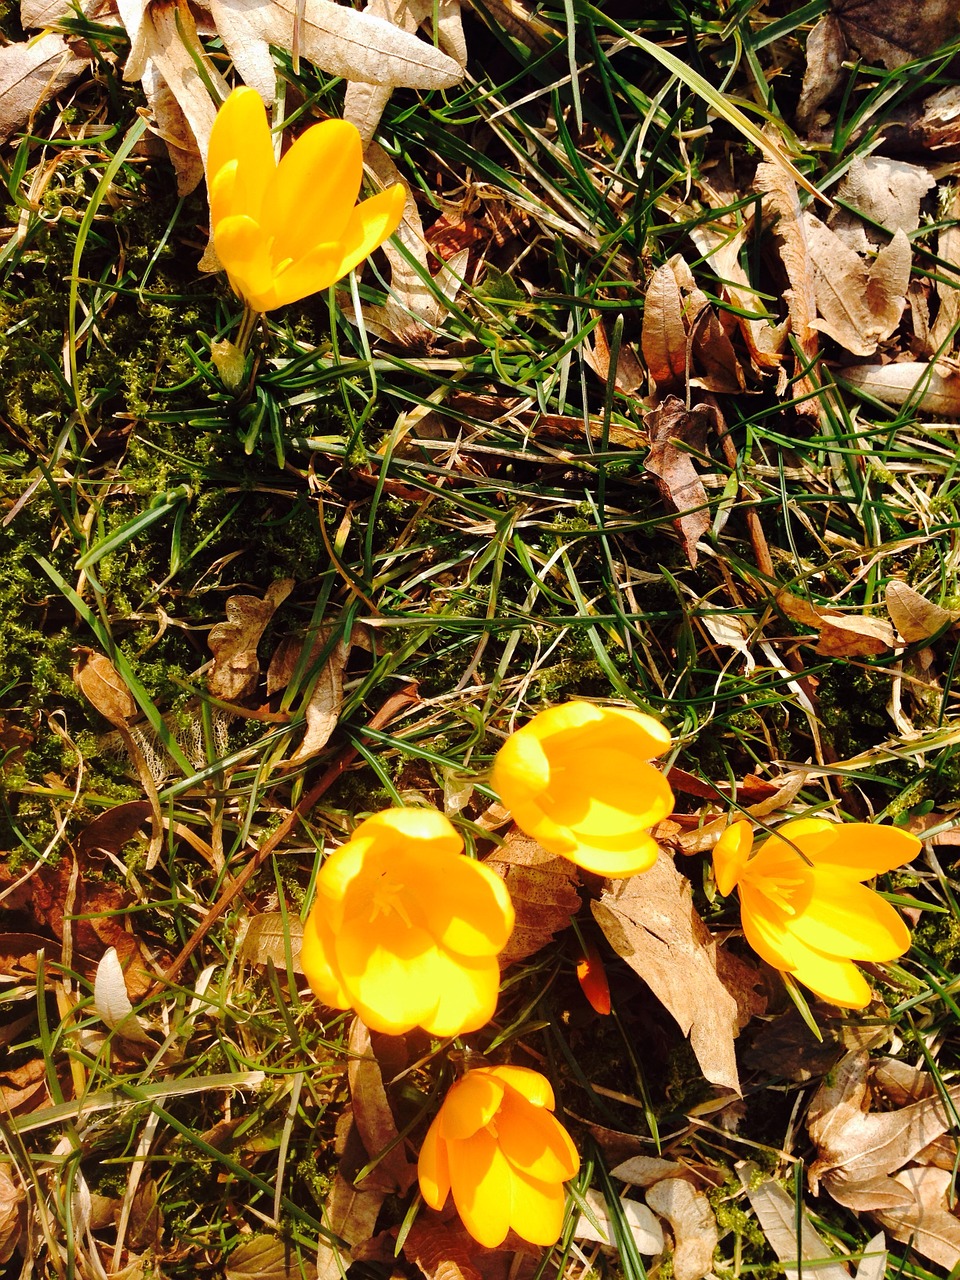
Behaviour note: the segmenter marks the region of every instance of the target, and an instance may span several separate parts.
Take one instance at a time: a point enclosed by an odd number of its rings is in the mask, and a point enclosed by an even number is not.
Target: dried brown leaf
[[[175,172],[178,196],[186,196],[196,188],[204,177],[204,164],[195,135],[182,108],[166,80],[161,75],[154,62],[150,61],[144,69],[142,85],[154,119],[153,133],[164,143]]]
[[[947,43],[956,30],[958,13],[954,0],[885,0],[881,5],[874,0],[832,0],[833,7],[846,39],[867,61],[894,69],[922,54],[930,53]]]
[[[738,1029],[737,1004],[718,977],[715,942],[693,906],[690,884],[676,869],[671,859],[661,855],[652,870],[611,885],[591,909],[611,945],[648,985],[688,1037],[704,1075],[711,1083],[740,1092],[734,1044]]]
[[[348,1074],[354,1120],[367,1155],[378,1162],[360,1185],[366,1190],[381,1190],[386,1193],[405,1192],[416,1178],[416,1169],[407,1161],[383,1082],[380,1065],[371,1045],[370,1033],[358,1016],[351,1023],[348,1046],[349,1059]]]
[[[918,643],[929,639],[946,627],[960,620],[960,611],[946,609],[934,604],[905,583],[895,580],[887,584],[885,592],[885,603],[892,622],[901,638],[908,644]]]
[[[814,606],[811,602],[782,589],[775,597],[776,603],[786,616],[802,625],[818,629],[820,634],[815,647],[815,652],[833,657],[866,656],[884,652],[896,646],[896,638],[893,628],[887,620],[863,615],[848,615],[835,610]]]
[[[484,1280],[484,1271],[476,1265],[478,1252],[476,1242],[454,1222],[448,1223],[423,1221],[420,1214],[403,1242],[403,1255],[416,1265],[427,1280]]]
[[[326,1201],[323,1220],[325,1225],[349,1246],[361,1245],[372,1237],[385,1193],[381,1190],[357,1190],[338,1169]],[[341,1280],[351,1261],[350,1249],[341,1249],[321,1238],[317,1258],[317,1280]]]
[[[615,388],[625,394],[631,395],[642,390],[646,384],[646,377],[643,367],[638,359],[634,350],[628,343],[622,343],[619,351],[615,379]],[[611,352],[605,326],[602,321],[594,329],[592,347],[585,343],[582,349],[586,363],[605,385],[609,379]]]
[[[719,1237],[716,1218],[707,1198],[682,1177],[670,1177],[656,1183],[647,1190],[646,1201],[650,1208],[669,1223],[674,1236],[673,1271],[676,1280],[702,1280],[712,1268],[714,1251]]]
[[[273,614],[294,587],[294,579],[282,579],[273,583],[263,599],[247,595],[236,595],[228,598],[225,607],[227,621],[217,624],[209,631],[208,644],[214,655],[213,667],[208,677],[208,687],[212,695],[228,701],[237,701],[254,691],[260,669],[257,654],[257,646]]]
[[[578,875],[575,865],[566,859],[548,852],[513,826],[503,844],[485,859],[485,864],[503,878],[509,890],[516,914],[514,930],[499,959],[503,968],[534,954],[550,942],[554,935],[569,927],[571,916],[579,910]]]
[[[669,261],[655,270],[649,282],[644,301],[641,338],[642,352],[649,371],[660,393],[682,387],[685,383],[688,344],[683,315],[683,302],[678,281]]]
[[[106,1026],[127,1042],[151,1049],[158,1047],[134,1012],[125,984],[123,970],[115,948],[109,947],[98,963],[94,985],[94,1004],[97,1014]]]
[[[14,1181],[6,1167],[0,1165],[0,1265],[5,1264],[12,1256],[26,1227],[26,1200],[24,1191],[19,1182]]]
[[[910,233],[918,229],[921,200],[935,184],[935,178],[926,168],[881,156],[854,157],[837,191],[839,204],[828,219],[828,225],[849,247],[860,253],[868,253],[888,238],[875,231],[868,223],[875,223],[891,234],[899,230]]]
[[[52,96],[68,86],[88,65],[86,60],[76,57],[62,35],[48,32],[35,40],[11,43],[0,49],[0,142],[5,142],[12,134],[25,127],[36,110]]]
[[[290,961],[294,973],[302,974],[303,970],[300,958],[302,947],[303,927],[299,917],[288,914],[285,918],[282,912],[264,912],[253,916],[248,923],[241,946],[241,956],[250,963],[266,965],[270,960],[281,974],[287,972],[287,947],[289,941]]]
[[[850,1280],[849,1272],[839,1260],[831,1262],[832,1250],[816,1230],[802,1205],[798,1207],[791,1196],[770,1177],[761,1177],[759,1167],[745,1160],[737,1165],[737,1173],[766,1238],[783,1265],[787,1280],[800,1280],[800,1276],[815,1276],[817,1280]],[[799,1237],[797,1225],[799,1215]]]
[[[744,230],[720,224],[703,224],[690,230],[691,238],[722,283],[724,293],[739,314],[737,318],[752,359],[760,369],[780,369],[782,353],[789,325],[787,320],[776,326],[767,315],[768,308],[751,284],[740,262],[740,254],[745,242]]]
[[[802,220],[796,184],[782,166],[763,161],[758,167],[754,184],[764,195],[764,208],[776,216],[776,234],[780,244],[780,253],[790,286],[783,294],[788,307],[792,331],[807,360],[815,358],[818,351],[818,342],[815,330],[816,309],[814,264]]]
[[[936,288],[940,306],[930,332],[930,350],[939,351],[953,334],[954,345],[956,340],[956,327],[960,317],[960,288],[953,273],[937,273]],[[959,185],[954,187],[944,225],[938,234],[936,255],[945,261],[952,263],[960,262],[960,192]],[[956,111],[960,116],[960,100]]]
[[[678,513],[673,522],[691,567],[697,566],[697,541],[712,527],[706,491],[684,444],[702,450],[707,432],[716,419],[716,411],[704,404],[688,410],[681,400],[672,395],[667,397],[662,407],[646,415],[643,420],[650,433],[651,446],[645,462],[645,469],[656,477],[659,491],[668,510]]]
[[[898,1173],[890,1180],[904,1187],[909,1199],[897,1207],[875,1211],[874,1216],[896,1239],[906,1243],[927,1259],[943,1267],[945,1273],[952,1272],[960,1262],[960,1218],[950,1209],[953,1192],[953,1165],[947,1169],[913,1166]]]
[[[151,804],[144,800],[136,800],[113,806],[96,817],[80,832],[75,841],[77,852],[83,859],[106,854],[119,854],[124,845],[136,837],[151,816]]]
[[[814,269],[814,285],[817,305],[821,318],[814,321],[814,327],[830,336],[853,355],[867,356],[873,354],[879,343],[895,331],[902,315],[910,279],[912,252],[906,235],[899,229],[870,266],[822,222],[807,211],[803,223]]]
[[[856,388],[888,405],[900,406],[911,400],[917,411],[951,418],[960,415],[960,376],[947,364],[936,366],[921,362],[908,361],[882,365],[858,365],[844,368],[842,377]]]
[[[226,1280],[316,1280],[316,1269],[308,1259],[299,1255],[289,1243],[275,1236],[265,1235],[256,1235],[243,1240],[228,1256],[224,1270]]]
[[[806,46],[806,67],[804,73],[800,98],[797,109],[797,121],[800,129],[809,129],[816,119],[818,110],[839,86],[842,80],[843,63],[848,52],[841,28],[835,16],[827,13],[815,25],[808,36]]]
[[[664,1242],[662,1229],[658,1220],[648,1206],[640,1201],[631,1199],[621,1199],[619,1203],[619,1213],[631,1235],[638,1252],[650,1256],[657,1255],[663,1251]],[[602,1194],[594,1190],[588,1190],[584,1198],[599,1228],[599,1232],[586,1214],[581,1214],[574,1229],[573,1238],[615,1247],[617,1238],[606,1200]]]
[[[72,673],[74,682],[93,707],[115,727],[125,730],[138,712],[136,702],[117,670],[106,656],[84,647],[78,646],[75,651],[79,656]]]

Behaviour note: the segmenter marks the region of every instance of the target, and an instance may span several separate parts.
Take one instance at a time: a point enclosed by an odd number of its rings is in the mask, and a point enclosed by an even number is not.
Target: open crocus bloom
[[[908,930],[892,906],[861,882],[910,862],[920,850],[920,840],[899,828],[868,824],[836,824],[820,819],[801,819],[782,824],[751,859],[753,837],[749,823],[737,821],[722,834],[713,855],[717,886],[722,895],[738,888],[744,934],[751,947],[770,965],[791,975],[823,999],[841,1007],[862,1008],[871,1001],[870,987],[852,961],[882,962],[900,957],[911,945]]]
[[[350,840],[325,861],[318,876],[316,901],[305,924],[301,962],[312,991],[328,1006],[354,1009],[371,1030],[400,1035],[418,1025],[436,1036],[451,1036],[481,1028],[495,1012],[500,977],[497,957],[513,931],[514,911],[505,883],[493,871],[463,856],[463,842],[449,821],[435,809],[388,809],[360,823]]]
[[[664,776],[646,762],[670,748],[670,734],[659,722],[635,710],[600,707],[577,700],[545,710],[509,737],[497,755],[493,766],[492,783],[520,829],[549,851],[564,856],[588,870],[610,877],[625,877],[650,869],[659,850],[648,829],[673,811],[673,794]]]
[[[292,145],[277,165],[264,105],[253,88],[235,88],[219,110],[210,137],[206,171],[215,249],[234,289],[254,311],[264,312],[293,302],[335,283],[378,247],[399,225],[406,198],[401,183],[356,205],[362,177],[362,143],[357,129],[347,121],[329,120],[310,127]]]
[[[552,1113],[555,1103],[550,1083],[541,1074],[523,1067],[503,1066],[470,1070],[450,1089],[425,1138],[419,1159],[418,1174],[423,1199],[432,1208],[441,1210],[450,1191],[465,1228],[482,1246],[500,1246],[511,1227],[526,1241],[545,1246],[555,1243],[562,1231],[565,1200],[563,1182],[577,1174],[580,1160],[571,1138]]]

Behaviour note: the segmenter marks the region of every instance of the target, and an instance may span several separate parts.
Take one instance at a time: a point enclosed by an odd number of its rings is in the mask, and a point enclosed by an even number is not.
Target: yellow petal
[[[335,960],[352,1004],[370,1029],[389,1034],[402,1034],[425,1022],[435,1013],[439,996],[433,986],[436,967],[436,950],[430,937],[424,930],[410,927],[393,912],[378,918],[375,929],[363,918],[345,921],[335,938]]]
[[[340,269],[343,248],[339,242],[325,242],[316,245],[302,257],[288,264],[276,274],[269,310],[285,306],[327,288],[338,280],[343,273]]]
[[[492,1248],[502,1243],[509,1229],[512,1204],[511,1184],[512,1176],[510,1167],[488,1129],[481,1129],[469,1139],[448,1143],[448,1157],[452,1192],[458,1212],[467,1231],[482,1245]]]
[[[750,822],[738,821],[727,827],[718,840],[713,852],[713,862],[717,888],[724,897],[730,894],[739,881],[742,873],[747,864],[753,843],[753,836]]]
[[[347,274],[394,233],[401,222],[406,198],[403,186],[399,183],[361,202],[353,211],[341,238],[343,256],[338,271],[337,279]]]
[[[579,1167],[579,1156],[569,1135],[552,1113],[541,1107],[534,1107],[521,1095],[509,1089],[505,1094],[497,1117],[496,1132],[501,1151],[512,1166],[535,1181],[561,1182],[575,1175]]]
[[[273,288],[273,267],[260,225],[248,215],[235,215],[223,219],[214,227],[214,240],[216,251],[234,287],[255,310],[266,310],[260,303],[270,298]]]
[[[419,889],[425,924],[439,945],[461,955],[475,957],[497,955],[505,946],[513,929],[514,911],[510,895],[502,878],[488,868],[461,855],[436,857],[411,848],[405,861],[404,874]]]
[[[256,91],[242,86],[232,92],[218,111],[211,131],[206,166],[209,184],[223,167],[233,161],[238,162],[234,193],[236,205],[230,212],[251,217],[259,222],[267,189],[274,177],[276,166],[271,136],[263,103]]]
[[[851,961],[828,956],[814,949],[789,932],[783,913],[770,910],[768,901],[744,883],[741,887],[741,920],[747,941],[760,957],[777,969],[788,972],[828,1002],[844,1007],[861,1008],[869,1003],[871,993],[866,981]]]
[[[646,832],[636,832],[616,843],[626,848],[612,847],[613,841],[602,844],[589,844],[579,840],[573,853],[565,855],[584,869],[609,878],[624,878],[647,871],[655,864],[659,853],[657,842]]]
[[[498,1080],[493,1072],[481,1068],[469,1071],[448,1091],[439,1115],[439,1133],[445,1141],[467,1139],[489,1123],[497,1113],[505,1093],[504,1084]]]
[[[344,987],[336,965],[334,950],[334,938],[324,918],[323,911],[315,906],[308,916],[304,927],[300,960],[302,968],[312,991],[321,1002],[333,1008],[344,1009],[351,1007],[351,999]]]
[[[572,830],[579,843],[600,848],[607,846],[618,847],[614,842],[632,833],[647,829],[667,816],[673,809],[673,794],[666,778],[652,766],[622,751],[596,747],[583,756],[573,756],[568,763],[554,768],[547,799],[541,798],[541,804],[555,823]]]
[[[263,222],[268,234],[275,237],[274,257],[278,261],[288,258],[299,260],[320,243],[340,243],[356,202],[362,178],[362,143],[356,127],[344,120],[329,120],[312,126],[297,139],[281,159],[269,193],[268,205],[264,210]]]
[[[512,734],[498,751],[492,767],[491,782],[494,789],[508,808],[513,809],[512,796],[538,795],[550,785],[550,763],[539,737],[532,732],[521,730]]]
[[[532,1105],[545,1108],[550,1111],[554,1110],[555,1100],[552,1087],[548,1079],[540,1073],[532,1069],[513,1065],[501,1065],[490,1069],[495,1076],[525,1097]]]
[[[872,961],[892,960],[902,955],[910,947],[910,935],[905,924],[893,907],[872,890],[860,884],[822,870],[818,867],[813,874],[814,892],[804,908],[785,923],[787,931],[808,945],[828,955],[855,960]]]
[[[432,991],[437,1000],[436,1009],[419,1023],[424,1029],[438,1037],[452,1036],[478,1030],[491,1019],[496,1009],[500,982],[500,971],[496,958],[492,956],[474,958],[453,955],[437,947],[429,956],[429,979]]]
[[[832,841],[818,849],[815,859],[818,866],[828,867],[861,880],[867,879],[905,865],[914,859],[921,850],[921,842],[917,837],[899,828],[881,824],[832,824]]]
[[[510,1225],[522,1238],[535,1245],[546,1246],[552,1245],[559,1239],[563,1225],[566,1195],[562,1183],[542,1183],[526,1177],[514,1169],[511,1181],[511,1206]]]
[[[440,1137],[440,1125],[441,1113],[434,1120],[428,1130],[422,1145],[418,1162],[418,1180],[424,1200],[430,1208],[438,1210],[443,1207],[450,1189],[450,1178],[446,1146]]]

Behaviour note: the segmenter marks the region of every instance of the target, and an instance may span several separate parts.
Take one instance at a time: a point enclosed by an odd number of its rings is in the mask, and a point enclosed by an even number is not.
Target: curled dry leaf
[[[816,1230],[802,1205],[797,1206],[791,1196],[771,1178],[762,1176],[759,1167],[752,1162],[742,1161],[735,1168],[759,1223],[770,1245],[782,1263],[787,1280],[800,1280],[801,1275],[822,1280],[850,1280],[849,1272],[840,1261],[830,1261],[833,1252]],[[796,1228],[799,1219],[799,1236]]]
[[[227,701],[237,701],[254,692],[260,669],[257,654],[257,646],[273,614],[290,593],[294,585],[293,579],[282,579],[273,583],[263,599],[247,595],[236,595],[228,598],[225,605],[226,621],[215,625],[209,633],[208,643],[215,656],[208,679],[210,693]]]
[[[848,52],[839,23],[833,14],[825,14],[813,27],[807,39],[806,48],[806,62],[800,98],[797,109],[797,121],[800,129],[809,129],[817,120],[817,112],[822,105],[841,84],[843,64]]]
[[[690,884],[676,869],[671,859],[661,855],[653,868],[642,874],[610,885],[592,906],[593,913],[611,945],[648,985],[688,1037],[704,1075],[713,1084],[740,1092],[734,1046],[738,1028],[738,1006],[718,975],[716,945],[693,905]]]
[[[641,341],[643,355],[649,371],[660,392],[678,389],[685,384],[688,358],[688,344],[683,315],[683,304],[678,281],[669,261],[655,270],[649,281],[644,300]]]
[[[833,657],[867,656],[884,652],[896,646],[896,638],[893,628],[887,620],[863,615],[845,614],[833,609],[818,607],[786,590],[780,590],[775,597],[776,603],[785,615],[801,625],[818,629],[819,635],[815,648],[815,652]]]
[[[75,648],[78,658],[72,673],[74,682],[93,707],[116,728],[126,730],[137,713],[137,704],[113,663],[104,655],[82,646]]]
[[[719,1237],[716,1218],[707,1198],[682,1177],[671,1177],[657,1182],[647,1190],[646,1199],[650,1208],[669,1223],[674,1237],[673,1270],[676,1280],[702,1280],[712,1268],[714,1253]]]
[[[303,1256],[288,1243],[276,1236],[266,1235],[255,1235],[245,1239],[230,1253],[225,1266],[226,1280],[316,1280],[317,1270],[309,1259]]]
[[[903,582],[894,579],[886,585],[885,603],[892,622],[900,636],[908,644],[919,643],[930,639],[935,635],[960,620],[960,610],[947,610],[933,603]]]
[[[635,1200],[620,1199],[620,1211],[640,1253],[651,1256],[661,1253],[664,1245],[663,1233],[659,1221],[647,1205]],[[593,1190],[588,1190],[584,1198],[598,1226],[593,1224],[585,1213],[581,1213],[573,1233],[575,1239],[584,1240],[607,1246],[616,1246],[616,1229],[613,1224],[607,1202],[601,1194]]]
[[[814,263],[802,220],[796,183],[782,166],[763,161],[758,167],[754,183],[764,196],[764,208],[776,217],[775,231],[780,244],[780,254],[790,287],[784,291],[792,332],[807,361],[814,359],[819,351],[815,327],[816,311]]]
[[[424,1220],[427,1215],[421,1212],[404,1238],[403,1247],[404,1256],[415,1265],[427,1280],[487,1280],[484,1271],[476,1265],[478,1254],[478,1244],[455,1222],[446,1223],[431,1221],[436,1215],[430,1214],[430,1220]]]
[[[356,1246],[371,1240],[385,1195],[383,1190],[366,1189],[358,1190],[338,1168],[324,1207],[323,1222],[334,1235],[345,1241],[348,1246]],[[344,1249],[321,1238],[317,1256],[317,1280],[342,1280],[352,1260],[349,1248]],[[228,1276],[226,1280],[235,1280]]]
[[[874,231],[870,223],[875,223],[891,234],[899,230],[909,233],[918,230],[921,200],[935,184],[935,178],[926,168],[881,156],[872,155],[867,157],[855,156],[836,193],[840,203],[828,219],[829,226],[849,248],[864,254],[875,249],[889,237]]]
[[[503,878],[509,890],[516,914],[514,930],[499,959],[502,968],[535,954],[559,932],[569,927],[571,918],[580,908],[577,868],[568,859],[552,855],[513,826],[502,845],[485,859],[485,865]]]
[[[779,369],[789,326],[788,320],[776,325],[769,314],[767,306],[751,283],[739,259],[746,240],[744,229],[717,223],[690,228],[690,236],[698,250],[721,281],[723,293],[739,314],[737,318],[752,359],[760,369]]]
[[[151,815],[151,806],[147,801],[135,800],[114,806],[96,817],[77,836],[75,843],[78,855],[85,858],[101,856],[107,853],[117,855],[126,843],[135,838]]]
[[[76,57],[62,35],[48,32],[36,40],[11,43],[0,49],[0,142],[4,142],[13,134],[25,127],[36,110],[51,97],[69,85],[88,65],[87,60]]]
[[[873,1217],[898,1240],[908,1244],[921,1255],[944,1268],[945,1273],[953,1272],[960,1261],[960,1219],[951,1209],[953,1198],[953,1163],[948,1169],[926,1166],[912,1166],[897,1173],[892,1180],[903,1187],[907,1194],[907,1202],[890,1209],[877,1208]]]
[[[123,971],[116,949],[110,946],[104,954],[97,967],[94,985],[94,1005],[97,1013],[106,1026],[127,1042],[155,1049],[158,1045],[148,1033],[135,1013],[126,989]]]
[[[325,747],[337,724],[343,699],[344,672],[353,644],[369,646],[368,634],[361,628],[353,628],[350,645],[338,638],[315,679],[304,714],[306,729],[304,736],[288,763],[295,765],[313,757]],[[291,638],[282,642],[274,653],[267,675],[267,693],[271,694],[287,686],[303,656],[304,643]],[[323,628],[313,636],[305,669],[313,667],[333,636],[332,628]]]
[[[677,396],[670,395],[660,408],[644,416],[644,421],[650,433],[650,450],[645,461],[645,469],[656,477],[657,485],[666,508],[677,513],[673,523],[691,567],[696,566],[698,556],[696,543],[712,526],[705,487],[684,444],[702,452],[708,430],[717,422],[717,412],[712,406],[700,405],[689,411]]]

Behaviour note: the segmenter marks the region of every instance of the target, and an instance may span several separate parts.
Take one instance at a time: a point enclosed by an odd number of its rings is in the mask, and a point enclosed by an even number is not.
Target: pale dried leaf
[[[548,852],[513,826],[503,844],[485,859],[485,865],[505,879],[515,910],[515,924],[512,934],[500,956],[501,967],[505,968],[540,951],[556,934],[569,927],[571,918],[580,908],[577,867],[569,860]]]
[[[886,1273],[887,1261],[887,1253],[885,1235],[881,1232],[876,1235],[863,1247],[861,1260],[857,1269],[855,1280],[882,1280]]]
[[[758,167],[754,184],[764,195],[764,208],[774,213],[777,219],[775,230],[780,244],[780,254],[791,287],[783,292],[789,314],[792,331],[807,360],[816,357],[818,346],[815,324],[817,306],[814,262],[801,216],[797,187],[791,176],[782,166],[763,161]]]
[[[659,392],[675,389],[684,385],[687,362],[687,338],[683,317],[683,303],[677,279],[669,261],[655,270],[649,282],[644,301],[641,337],[641,346],[645,362]]]
[[[885,592],[885,603],[892,622],[900,636],[908,645],[928,640],[948,626],[960,620],[960,611],[945,609],[933,603],[903,582],[893,580],[887,584]]]
[[[863,254],[876,249],[884,238],[863,220],[877,224],[891,233],[901,230],[908,234],[918,229],[921,200],[935,184],[935,179],[928,170],[920,166],[876,155],[855,157],[837,190],[838,200],[855,209],[855,213],[839,204],[828,220],[828,225],[847,246]]]
[[[817,629],[820,634],[814,651],[832,657],[867,656],[887,651],[895,646],[896,638],[893,628],[887,620],[863,615],[848,615],[832,609],[822,608],[784,589],[776,593],[775,602],[785,615],[799,624]]]
[[[766,1238],[783,1265],[787,1280],[800,1280],[801,1275],[814,1277],[818,1280],[850,1280],[849,1272],[841,1262],[832,1259],[832,1251],[813,1226],[805,1209],[799,1206],[800,1231],[798,1240],[797,1230],[798,1208],[791,1196],[770,1177],[761,1177],[759,1167],[745,1160],[737,1165],[737,1172]]]
[[[941,373],[936,366],[920,362],[907,361],[884,365],[864,365],[850,366],[843,369],[841,376],[855,388],[887,405],[901,406],[910,400],[918,411],[946,417],[957,417],[960,413],[960,378],[951,370]]]
[[[383,1082],[380,1066],[372,1048],[369,1031],[358,1016],[351,1023],[348,1046],[348,1076],[354,1120],[366,1153],[372,1160],[377,1159],[375,1167],[363,1180],[361,1189],[382,1191],[386,1193],[405,1192],[416,1178],[416,1169],[407,1161]]]
[[[106,950],[97,967],[94,985],[94,1005],[98,1015],[105,1025],[126,1041],[148,1047],[157,1048],[156,1044],[135,1013],[127,992],[122,968],[116,949],[112,946]]]
[[[615,388],[625,394],[631,395],[642,390],[645,386],[647,381],[645,372],[632,346],[627,343],[622,343],[619,351],[615,379]],[[611,352],[605,326],[602,320],[593,331],[593,346],[585,342],[581,348],[585,362],[605,385],[609,381]]]
[[[205,0],[217,29],[229,51],[244,84],[256,90],[266,104],[272,104],[276,90],[276,70],[268,43],[263,39],[256,13],[250,14],[251,6],[242,0]]]
[[[630,1157],[610,1170],[610,1176],[632,1185],[647,1188],[664,1179],[680,1175],[684,1172],[684,1166],[674,1161],[656,1157],[640,1155]]]
[[[930,348],[935,351],[941,349],[953,332],[956,341],[955,331],[960,317],[960,282],[953,273],[939,272],[936,282],[936,289],[939,300],[939,309],[930,334]],[[938,233],[936,254],[943,260],[955,264],[960,262],[960,188],[960,184],[953,188],[950,205],[945,218],[946,224]],[[958,114],[960,114],[960,102],[958,102]]]
[[[745,231],[720,225],[703,224],[690,229],[690,236],[699,251],[722,282],[724,293],[739,314],[737,318],[752,358],[761,369],[779,369],[781,362],[780,353],[784,346],[789,325],[787,320],[776,326],[767,315],[767,306],[752,286],[740,262],[740,254],[745,242]]]
[[[126,730],[130,721],[137,713],[136,702],[112,662],[105,656],[87,648],[77,646],[78,661],[71,672],[74,682],[93,707],[116,728]]]
[[[716,643],[733,649],[744,657],[744,670],[748,676],[756,667],[756,662],[747,642],[751,629],[747,624],[747,620],[742,615],[713,613],[702,615],[699,619],[700,624],[705,628]]]
[[[848,51],[840,26],[833,14],[825,14],[815,25],[808,36],[806,46],[806,62],[800,98],[797,108],[797,121],[800,129],[809,129],[814,122],[819,108],[839,86],[842,80],[843,63]]]
[[[0,1265],[5,1264],[12,1256],[26,1227],[25,1194],[19,1182],[15,1182],[5,1166],[0,1165]]]
[[[668,510],[678,513],[673,521],[689,563],[695,568],[698,556],[696,545],[700,537],[708,532],[712,524],[705,487],[683,444],[702,450],[707,430],[715,421],[716,411],[704,404],[690,410],[675,396],[670,395],[661,407],[643,417],[650,434],[651,446],[645,462],[645,469],[656,477],[659,491]]]
[[[11,43],[0,49],[0,142],[4,142],[13,134],[27,125],[35,111],[52,96],[70,84],[88,65],[87,61],[76,57],[62,36],[54,33],[48,33],[35,40]]]
[[[716,944],[693,906],[690,884],[676,869],[671,859],[662,855],[648,872],[612,884],[592,906],[593,913],[613,948],[648,985],[688,1037],[705,1077],[716,1085],[740,1092],[733,1041],[738,1031],[737,1003],[720,981],[717,971]]]
[[[270,960],[281,973],[287,972],[287,946],[289,940],[290,966],[294,973],[302,974],[303,970],[300,958],[302,948],[303,926],[298,916],[284,915],[280,912],[264,912],[253,916],[248,923],[241,946],[241,957],[250,963],[266,965]]]
[[[621,1198],[619,1206],[639,1252],[651,1257],[662,1252],[664,1243],[662,1229],[657,1219],[648,1206],[639,1201]],[[581,1214],[574,1229],[573,1238],[612,1247],[617,1240],[605,1198],[598,1192],[588,1189],[584,1198],[600,1228],[599,1232],[585,1214]]]
[[[142,85],[155,122],[153,131],[164,143],[175,171],[178,197],[187,195],[197,187],[204,176],[204,167],[195,136],[179,103],[154,63],[150,60],[144,69]]]
[[[256,1235],[244,1239],[228,1256],[224,1270],[226,1280],[316,1280],[317,1270],[309,1259],[299,1255],[290,1244],[275,1236],[265,1235]]]
[[[225,605],[226,621],[215,625],[209,632],[208,643],[214,655],[213,668],[208,677],[208,687],[212,695],[228,701],[237,701],[255,690],[260,669],[257,654],[257,647],[265,629],[276,610],[294,587],[294,579],[283,579],[273,583],[262,600],[255,596],[237,595],[228,598]]]
[[[325,747],[337,724],[343,700],[344,671],[349,657],[351,646],[339,638],[316,679],[305,712],[306,731],[300,744],[290,759],[290,765],[299,764],[317,754]]]
[[[404,1239],[403,1248],[404,1256],[416,1265],[427,1280],[485,1280],[484,1271],[475,1265],[478,1256],[476,1243],[455,1221],[448,1223],[425,1221],[425,1215],[420,1213]]]
[[[702,1280],[712,1268],[714,1251],[719,1237],[716,1218],[706,1196],[699,1192],[684,1178],[672,1177],[658,1182],[647,1190],[646,1199],[650,1208],[669,1223],[674,1236],[673,1273],[677,1280]]]
[[[385,1193],[380,1190],[357,1190],[338,1169],[324,1208],[323,1221],[325,1226],[351,1246],[359,1245],[372,1237]],[[352,1259],[348,1251],[321,1239],[317,1257],[317,1280],[341,1280]],[[235,1280],[228,1275],[226,1280]]]
[[[874,1217],[898,1240],[908,1243],[921,1255],[944,1268],[945,1273],[952,1272],[960,1262],[960,1219],[948,1208],[953,1188],[953,1170],[928,1167],[911,1167],[900,1172],[892,1179],[909,1193],[909,1202],[896,1208],[876,1211]]]

